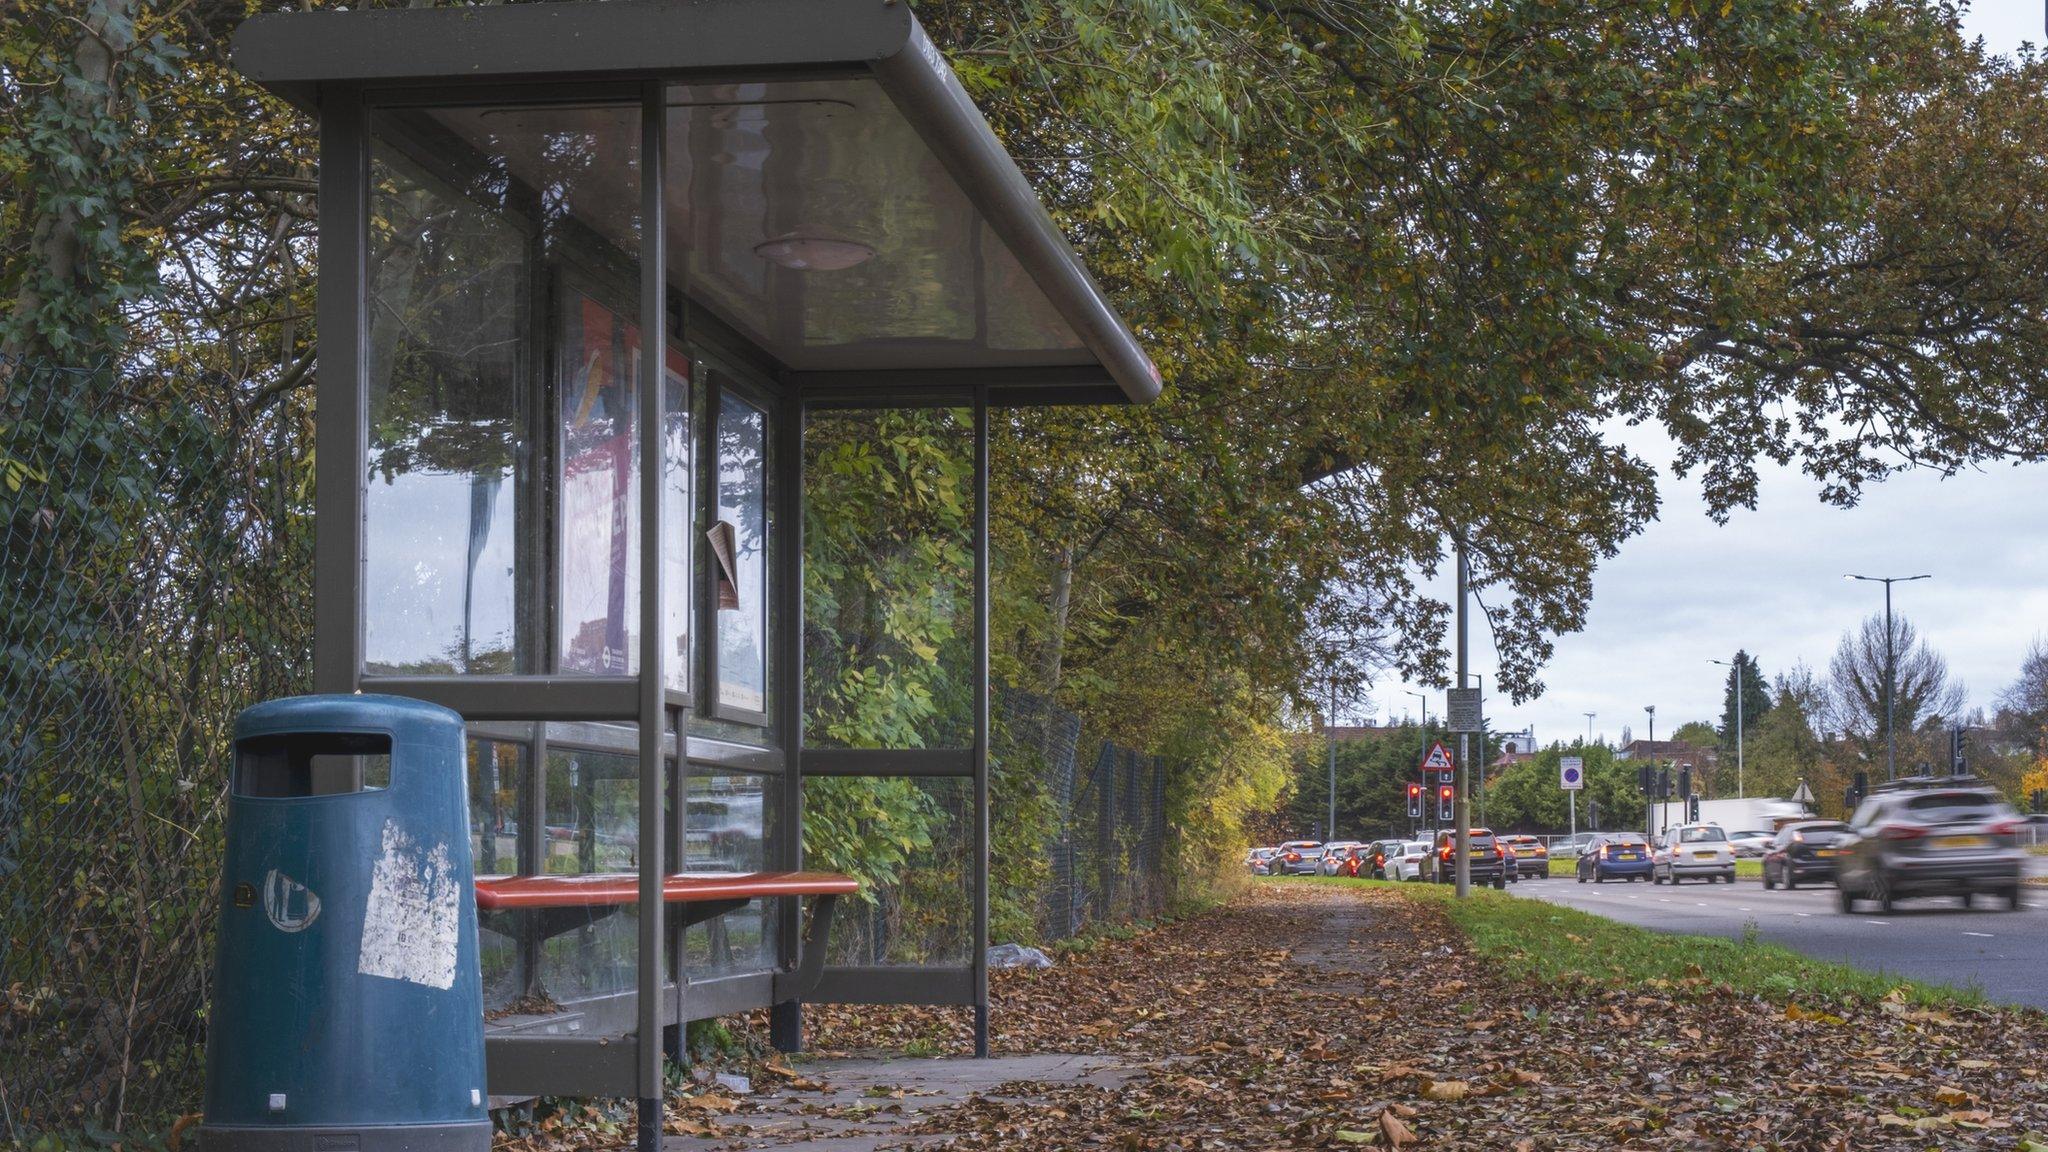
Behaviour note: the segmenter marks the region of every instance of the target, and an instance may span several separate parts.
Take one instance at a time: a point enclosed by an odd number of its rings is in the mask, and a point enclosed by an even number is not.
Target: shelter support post
[[[667,347],[665,208],[663,190],[667,100],[665,84],[650,81],[643,86],[641,116],[640,327],[650,353],[640,357],[638,433],[642,465],[638,491],[640,524],[639,645],[638,935],[635,1074],[638,1152],[659,1152],[663,1125],[664,1050],[663,983],[666,853],[663,812],[667,772],[664,717],[667,710],[662,602],[664,517],[661,500],[665,421],[664,357],[659,351]],[[687,986],[678,974],[677,993],[681,997]]]
[[[778,722],[786,752],[779,805],[780,835],[776,851],[781,867],[795,872],[803,867],[801,737],[804,702],[804,522],[803,472],[805,409],[798,389],[791,389],[780,401],[771,464],[775,478],[774,495],[781,530],[769,557],[776,573],[776,609],[783,624],[774,635],[780,660]],[[798,901],[788,900],[778,910],[778,959],[781,972],[815,963],[821,972],[829,940],[831,906],[814,907],[811,935],[800,942],[802,919]],[[790,1054],[802,1050],[802,996],[815,988],[818,979],[800,980],[797,994],[770,1006],[770,1043],[776,1050]]]
[[[320,106],[320,204],[327,205],[317,238],[321,275],[316,313],[321,331],[328,334],[320,343],[315,435],[321,450],[316,461],[314,608],[314,691],[324,693],[355,692],[362,663],[361,620],[363,540],[363,497],[361,475],[367,450],[363,347],[366,322],[368,151],[365,109],[361,89],[340,83],[323,90]]]
[[[989,626],[990,577],[989,562],[989,409],[987,385],[978,385],[974,391],[973,424],[974,528],[974,714],[973,841],[971,858],[974,862],[972,956],[975,1005],[975,1056],[985,1059],[989,1054],[988,954],[990,843],[989,798],[990,693]]]

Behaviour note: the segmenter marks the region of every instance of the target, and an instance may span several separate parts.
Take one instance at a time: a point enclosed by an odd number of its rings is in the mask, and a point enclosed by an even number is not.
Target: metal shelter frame
[[[684,784],[691,765],[767,774],[779,781],[772,866],[796,871],[802,864],[803,780],[822,776],[950,778],[971,782],[972,951],[966,964],[940,967],[825,967],[810,1000],[973,1006],[977,1055],[987,1054],[989,666],[988,439],[992,406],[1146,402],[1159,394],[1159,375],[1127,326],[1110,308],[905,3],[882,0],[611,0],[479,7],[289,13],[252,17],[234,37],[237,68],[318,119],[320,160],[317,434],[314,678],[317,692],[379,691],[453,707],[479,732],[509,721],[532,724],[536,746],[525,769],[538,779],[522,801],[521,871],[537,867],[549,724],[620,721],[638,724],[636,987],[595,1035],[493,1035],[488,1045],[493,1091],[632,1096],[640,1102],[642,1149],[658,1143],[664,1034],[691,1020],[772,1004],[773,1040],[786,1050],[799,1046],[801,1017],[791,978],[821,959],[799,954],[800,908],[789,898],[777,912],[777,970],[694,980],[682,969],[681,926],[666,921],[662,884],[687,830]],[[765,708],[748,719],[781,738],[754,743],[693,727],[692,716],[731,719],[712,690],[678,691],[667,680],[671,636],[664,633],[664,536],[689,527],[667,522],[653,463],[638,471],[637,671],[630,674],[499,673],[381,674],[365,669],[365,478],[370,449],[372,120],[382,109],[472,106],[485,102],[525,108],[604,103],[638,109],[638,329],[648,350],[666,349],[679,322],[766,416],[770,484]],[[1072,342],[1032,363],[993,363],[926,349],[893,360],[886,340],[845,359],[792,366],[684,289],[677,315],[666,178],[674,85],[851,79],[874,82],[1070,332]],[[829,409],[921,406],[971,409],[973,470],[972,741],[961,749],[842,749],[804,745],[803,442],[808,415]],[[635,438],[639,461],[664,461],[664,356],[638,356]],[[698,586],[687,616],[692,643],[717,609]]]

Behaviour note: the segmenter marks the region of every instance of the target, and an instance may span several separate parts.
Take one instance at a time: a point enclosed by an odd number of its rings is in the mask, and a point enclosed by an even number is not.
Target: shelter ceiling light
[[[859,265],[876,255],[873,248],[860,242],[835,238],[798,230],[764,241],[752,250],[762,259],[780,266],[801,271],[836,271]]]

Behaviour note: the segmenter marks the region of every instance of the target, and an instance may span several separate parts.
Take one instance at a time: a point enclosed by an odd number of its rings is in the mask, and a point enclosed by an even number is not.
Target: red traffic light
[[[1411,799],[1419,798],[1422,788],[1421,784],[1413,783],[1408,784],[1408,793]]]
[[[1448,785],[1444,785],[1439,787],[1439,798],[1441,802],[1448,803],[1454,798],[1454,790],[1452,786]]]

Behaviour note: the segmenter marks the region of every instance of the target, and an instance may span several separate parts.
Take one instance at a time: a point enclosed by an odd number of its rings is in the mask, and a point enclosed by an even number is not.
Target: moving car
[[[1275,875],[1316,875],[1321,859],[1321,842],[1299,840],[1286,842],[1281,845],[1269,865]]]
[[[1787,889],[1796,888],[1801,881],[1831,882],[1834,877],[1837,859],[1843,851],[1840,846],[1851,834],[1848,824],[1837,821],[1815,820],[1788,824],[1777,833],[1770,849],[1762,858],[1763,884],[1767,890],[1781,885]]]
[[[1729,840],[1737,858],[1761,858],[1767,854],[1775,843],[1777,838],[1775,834],[1769,831],[1751,829],[1735,831],[1728,834]]]
[[[1636,881],[1651,875],[1652,863],[1649,844],[1640,833],[1606,833],[1596,835],[1578,856],[1576,863],[1576,876],[1579,882],[1603,883],[1610,878]]]
[[[1849,821],[1851,832],[1836,860],[1836,879],[1843,911],[1854,911],[1856,899],[1870,900],[1889,912],[1897,898],[1931,895],[1959,895],[1968,908],[1978,896],[2001,897],[2009,909],[2019,908],[2023,855],[2017,840],[2022,821],[1996,790],[1986,786],[1927,780],[1881,786],[1860,805]]]
[[[1386,879],[1402,881],[1421,881],[1424,877],[1424,868],[1431,854],[1431,847],[1428,841],[1417,840],[1399,843],[1397,854],[1390,855],[1386,867]]]
[[[1469,830],[1469,879],[1473,885],[1490,884],[1497,889],[1506,887],[1506,852],[1489,829],[1474,827]],[[1447,829],[1437,833],[1429,856],[1427,878],[1439,883],[1454,883],[1456,868],[1456,831]]]
[[[1356,861],[1350,858],[1353,850],[1364,847],[1361,841],[1331,841],[1322,845],[1322,855],[1318,864],[1318,873],[1325,876],[1347,875],[1356,876],[1359,872]]]
[[[1250,850],[1247,856],[1246,864],[1253,875],[1272,875],[1270,864],[1272,860],[1281,850],[1276,847],[1258,847]]]
[[[1540,839],[1533,835],[1522,834],[1502,837],[1502,841],[1515,858],[1515,878],[1520,879],[1546,878],[1549,873],[1549,851]]]
[[[1658,839],[1652,853],[1652,882],[1676,884],[1687,878],[1701,878],[1710,883],[1717,879],[1732,884],[1735,878],[1735,854],[1726,832],[1716,824],[1680,824],[1665,830]]]

